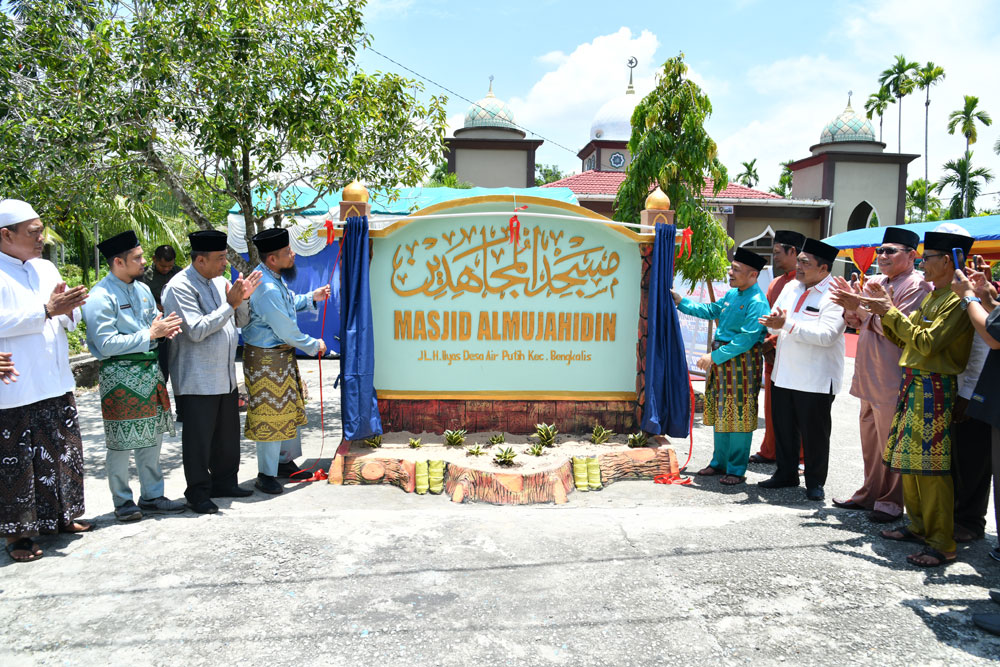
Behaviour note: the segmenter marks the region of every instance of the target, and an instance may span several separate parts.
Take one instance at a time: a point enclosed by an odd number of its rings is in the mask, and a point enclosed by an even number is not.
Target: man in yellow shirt
[[[903,372],[896,412],[883,456],[883,463],[902,475],[903,501],[911,524],[898,530],[884,530],[881,535],[888,539],[925,543],[924,550],[906,557],[912,564],[923,567],[939,566],[957,558],[954,536],[954,489],[951,474],[951,418],[958,391],[957,375],[965,369],[970,353],[973,329],[964,309],[968,305],[949,288],[956,268],[953,250],[961,267],[973,244],[972,237],[942,232],[926,232],[924,240],[924,278],[935,286],[909,318],[894,307],[881,285],[872,285],[872,296],[860,299],[880,320],[886,337],[903,349],[900,362]]]

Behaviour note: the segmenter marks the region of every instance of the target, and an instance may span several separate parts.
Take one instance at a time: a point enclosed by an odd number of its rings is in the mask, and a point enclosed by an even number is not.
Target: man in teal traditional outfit
[[[279,494],[283,490],[276,477],[288,477],[298,471],[293,459],[301,455],[299,427],[306,424],[304,387],[299,374],[294,352],[296,348],[311,356],[326,354],[325,342],[302,333],[297,325],[297,311],[316,311],[316,304],[330,296],[328,284],[308,294],[293,294],[284,283],[283,276],[294,276],[295,255],[290,246],[288,231],[284,229],[269,229],[256,234],[252,240],[261,256],[261,263],[257,268],[262,274],[260,285],[250,298],[250,321],[243,329],[244,345],[244,375],[249,396],[245,436],[256,441],[259,472],[256,487],[264,493]]]
[[[125,522],[141,519],[143,512],[176,512],[184,510],[184,502],[168,500],[164,495],[164,482],[159,460],[163,432],[173,430],[169,399],[158,363],[157,339],[173,337],[180,329],[180,318],[173,313],[165,316],[157,311],[150,288],[138,280],[146,269],[142,249],[134,232],[128,231],[104,241],[97,246],[108,261],[111,272],[95,286],[82,310],[87,327],[87,346],[100,363],[99,384],[107,447],[106,469],[117,518]],[[138,507],[134,502],[128,480],[129,454],[133,450],[141,489]]]
[[[726,485],[735,485],[744,482],[754,430],[758,423],[758,397],[761,388],[762,366],[762,343],[765,336],[764,327],[758,320],[769,312],[769,303],[757,283],[758,274],[767,262],[764,258],[743,248],[737,248],[729,273],[731,290],[718,302],[703,304],[697,303],[672,292],[675,302],[682,313],[699,318],[719,321],[711,352],[702,356],[696,364],[707,373],[703,424],[714,426],[714,451],[711,463],[697,474],[707,476],[725,473],[719,482]]]

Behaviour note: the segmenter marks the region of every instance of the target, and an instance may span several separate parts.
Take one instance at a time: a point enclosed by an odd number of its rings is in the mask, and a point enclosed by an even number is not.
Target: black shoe
[[[822,486],[816,486],[818,487],[807,488],[805,494],[807,499],[813,501],[822,501],[825,497],[824,490]]]
[[[995,547],[988,553],[991,558],[996,561],[1000,561],[1000,547]]]
[[[989,596],[992,601],[996,603],[1000,604],[1000,590],[996,589],[991,589],[989,592]]]
[[[295,473],[299,472],[300,468],[296,465],[294,461],[290,461],[286,463],[279,463],[277,470],[277,478],[290,478]]]
[[[264,493],[275,495],[283,493],[283,488],[279,482],[278,484],[276,477],[259,473],[255,485],[257,489]]]
[[[799,486],[798,479],[787,481],[773,476],[758,483],[759,487],[770,489],[793,487]]]
[[[223,488],[213,489],[210,495],[215,498],[238,498],[253,496],[253,491],[248,489],[243,488],[237,485]]]
[[[206,499],[196,502],[189,502],[188,505],[194,512],[201,514],[210,514],[217,513],[219,510],[218,506],[210,499]]]
[[[972,620],[975,625],[988,632],[995,635],[1000,635],[1000,614],[994,613],[978,613],[972,615]]]

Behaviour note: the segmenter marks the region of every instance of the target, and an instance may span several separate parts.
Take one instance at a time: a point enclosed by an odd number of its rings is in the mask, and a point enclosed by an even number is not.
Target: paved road
[[[452,504],[444,496],[414,496],[390,487],[335,487],[325,484],[295,485],[282,496],[220,503],[223,511],[213,516],[182,515],[116,524],[104,475],[102,427],[95,393],[80,395],[86,451],[88,517],[97,519],[96,532],[45,539],[46,558],[31,564],[0,562],[0,665],[116,664],[548,665],[745,664],[985,664],[1000,658],[1000,640],[977,631],[968,620],[973,612],[1000,610],[986,599],[1000,569],[986,554],[996,539],[991,512],[988,539],[962,549],[959,562],[943,570],[924,571],[904,564],[909,547],[875,538],[878,527],[856,514],[805,501],[800,488],[763,493],[753,485],[725,489],[712,480],[689,487],[665,487],[646,482],[620,482],[598,493],[574,493],[566,506],[506,507]],[[834,403],[834,436],[828,496],[852,492],[862,478],[856,434],[857,401],[844,392]],[[163,454],[169,496],[183,493],[179,437],[167,438]],[[692,470],[707,464],[711,454],[711,429],[696,429]],[[312,403],[306,456],[321,455],[316,403]],[[253,444],[244,443],[242,477],[248,485],[256,472]],[[332,423],[322,455],[327,459],[340,436]],[[771,471],[755,465],[748,475],[753,483]],[[302,364],[315,389],[315,362]],[[676,442],[678,453],[686,457],[686,443]]]

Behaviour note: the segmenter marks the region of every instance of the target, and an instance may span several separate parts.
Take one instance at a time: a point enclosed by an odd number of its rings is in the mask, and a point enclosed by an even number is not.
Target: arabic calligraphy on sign
[[[510,244],[506,227],[474,224],[398,245],[392,257],[391,289],[401,297],[423,295],[434,299],[479,294],[484,298],[491,294],[512,298],[541,296],[574,297],[588,300],[606,292],[613,298],[619,279],[615,276],[620,264],[619,254],[600,245],[588,244],[583,235],[567,235],[565,231],[548,231],[539,226],[522,229],[520,244]]]

